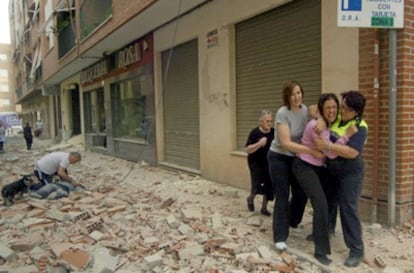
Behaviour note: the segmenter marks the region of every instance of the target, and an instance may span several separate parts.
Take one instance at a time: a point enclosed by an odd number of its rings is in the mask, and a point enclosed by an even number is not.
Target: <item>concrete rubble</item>
[[[367,247],[373,255],[367,255],[365,262],[355,269],[347,269],[342,264],[347,254],[342,246],[336,255],[341,256],[328,267],[318,264],[313,257],[313,243],[292,235],[289,242],[289,251],[279,254],[272,245],[271,217],[262,216],[257,212],[249,212],[245,206],[246,191],[208,181],[197,176],[152,167],[145,164],[131,162],[83,150],[81,164],[70,166],[69,173],[86,187],[87,191],[70,193],[68,197],[55,200],[43,200],[31,198],[26,195],[10,207],[0,206],[0,272],[26,273],[37,272],[63,273],[70,272],[110,273],[169,272],[185,273],[190,272],[225,273],[260,272],[270,273],[357,272],[381,272],[414,273],[414,221],[393,229],[388,230],[378,224],[368,225],[364,231]],[[40,146],[37,150],[19,153],[17,161],[3,160],[8,154],[2,155],[0,166],[0,181],[3,185],[17,179],[20,174],[30,172],[33,162],[44,154],[45,148]],[[411,242],[410,250],[400,254],[393,253],[390,248],[377,237],[376,233],[392,233],[390,238],[404,242]],[[82,150],[78,143],[65,144],[47,150]],[[311,231],[311,212],[308,207],[303,230]],[[13,153],[13,147],[7,147],[11,158],[16,158],[18,153]],[[341,240],[341,235],[337,235],[335,240]],[[16,146],[15,151],[22,148]]]

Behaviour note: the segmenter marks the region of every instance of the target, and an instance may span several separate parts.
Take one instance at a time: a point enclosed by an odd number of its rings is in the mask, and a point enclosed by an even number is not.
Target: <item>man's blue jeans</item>
[[[68,196],[70,191],[71,191],[75,188],[69,183],[64,181],[58,181],[60,182],[47,184],[38,189],[35,193],[38,194],[41,199],[47,198],[52,192],[56,192],[55,197],[54,195],[53,199],[57,199]]]

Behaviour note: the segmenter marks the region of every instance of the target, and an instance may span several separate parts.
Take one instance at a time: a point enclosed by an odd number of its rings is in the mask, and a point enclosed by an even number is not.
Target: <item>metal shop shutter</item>
[[[305,94],[304,101],[305,105],[316,104],[321,92],[321,5],[319,0],[298,0],[240,23],[236,25],[236,89],[237,147],[238,151],[244,147],[248,134],[253,127],[257,126],[260,110],[265,109],[275,112],[283,104],[282,95],[282,85],[287,80],[294,79],[299,81],[303,86]]]
[[[177,165],[197,170],[199,170],[200,166],[199,106],[198,75],[198,44],[196,39],[175,47],[171,50],[162,51],[163,83],[164,123],[165,159],[166,163]]]

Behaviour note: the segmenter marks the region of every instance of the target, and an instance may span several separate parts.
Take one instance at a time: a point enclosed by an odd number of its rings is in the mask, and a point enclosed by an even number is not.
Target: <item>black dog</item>
[[[22,175],[22,178],[18,180],[6,185],[2,188],[2,193],[1,191],[4,200],[4,204],[5,206],[9,206],[13,204],[16,195],[20,197],[25,193],[27,193],[29,185],[33,182],[32,176],[30,175]]]

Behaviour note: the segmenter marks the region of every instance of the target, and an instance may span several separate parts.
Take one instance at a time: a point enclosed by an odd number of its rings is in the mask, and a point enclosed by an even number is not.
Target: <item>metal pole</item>
[[[395,193],[396,189],[395,182],[395,162],[396,140],[395,133],[396,135],[396,99],[397,83],[396,85],[397,73],[396,67],[397,59],[396,55],[397,45],[397,37],[395,29],[390,29],[389,32],[389,74],[390,81],[389,100],[389,157],[388,180],[388,225],[392,227],[395,225]]]

